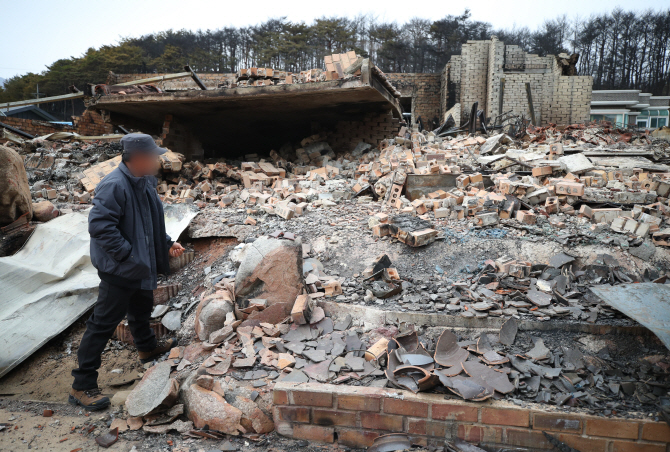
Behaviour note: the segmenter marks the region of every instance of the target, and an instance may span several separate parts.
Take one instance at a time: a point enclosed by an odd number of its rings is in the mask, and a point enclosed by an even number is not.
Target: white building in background
[[[670,96],[654,96],[649,93],[644,93],[639,90],[593,90],[591,102],[590,119],[597,121],[606,120],[619,127],[631,127],[636,126],[641,128],[654,129],[669,125]]]

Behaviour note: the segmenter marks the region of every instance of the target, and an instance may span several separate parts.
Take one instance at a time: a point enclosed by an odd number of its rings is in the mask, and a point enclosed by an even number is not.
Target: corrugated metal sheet
[[[0,378],[6,374],[47,342],[70,326],[94,304],[97,299],[99,280],[97,273],[90,260],[90,238],[88,232],[88,211],[62,215],[44,224],[40,224],[22,249],[14,255],[0,258],[0,345]],[[184,205],[166,205],[165,209],[166,229],[169,235],[176,240],[197,213],[194,208]]]
[[[605,285],[590,287],[592,292],[606,303],[648,328],[670,349],[670,285],[653,283],[640,283],[613,286]]]

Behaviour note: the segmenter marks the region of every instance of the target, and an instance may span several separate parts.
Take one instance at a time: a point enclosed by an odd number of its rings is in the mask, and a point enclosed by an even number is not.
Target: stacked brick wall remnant
[[[199,140],[191,133],[190,129],[173,116],[174,115],[165,115],[161,136],[159,140],[160,145],[174,152],[180,153],[190,160],[196,160],[204,158],[204,150]]]
[[[114,127],[111,123],[107,122],[99,112],[92,110],[86,110],[82,115],[73,117],[74,125],[76,130],[80,135],[89,136],[97,136],[114,133]]]
[[[397,136],[400,126],[400,118],[394,118],[391,112],[379,114],[370,114],[361,120],[342,120],[338,122],[331,133],[329,133],[327,141],[334,151],[339,152],[352,152],[358,143],[365,142],[376,148],[380,141],[384,139]]]
[[[542,432],[547,432],[569,446],[582,452],[670,452],[670,428],[666,423],[637,419],[619,419],[523,408],[502,401],[474,403],[450,399],[445,399],[443,395],[422,393],[414,394],[408,391],[379,388],[311,383],[299,384],[279,382],[275,385],[273,393],[274,406],[273,413],[276,431],[283,436],[327,443],[335,442],[353,448],[368,448],[377,436],[392,433],[406,432],[415,444],[426,446],[443,446],[445,440],[461,439],[474,443],[492,447],[513,447],[528,451],[555,450]]]
[[[73,126],[62,124],[56,124],[45,121],[27,119],[11,117],[4,117],[0,117],[0,122],[34,136],[40,136],[58,132],[76,132],[76,130]]]
[[[559,124],[571,124],[584,121],[590,114],[591,91],[592,83],[592,77],[588,76],[578,76],[566,77],[562,76],[557,79],[554,96],[547,122]]]
[[[468,41],[462,47],[461,57],[460,96],[460,101],[463,113],[462,116],[462,121],[466,120],[473,102],[479,102],[478,109],[487,110],[488,72],[489,50],[489,41]]]
[[[463,113],[461,123],[467,121],[470,108],[475,101],[479,101],[479,108],[484,110],[488,119],[509,111],[530,117],[530,112],[525,84],[530,83],[534,111],[538,124],[556,123],[561,124],[569,124],[589,120],[592,78],[588,76],[582,77],[570,77],[562,75],[562,70],[555,57],[551,55],[543,57],[526,53],[517,46],[506,45],[495,37],[489,41],[469,41],[463,45],[461,55],[452,57],[445,70],[447,84],[454,85],[458,96],[441,104],[441,115],[454,104],[460,102]],[[504,78],[504,88],[501,94],[501,82]],[[500,103],[502,94],[502,110]]]
[[[403,96],[412,96],[412,122],[415,122],[418,117],[421,117],[425,128],[432,131],[432,121],[435,120],[441,124],[440,118],[442,89],[442,74],[404,73],[388,73],[387,77],[393,86],[400,91]]]
[[[497,40],[497,38],[493,37],[489,46],[488,61],[488,98],[487,103],[486,116],[490,118],[494,117],[499,114],[498,110],[500,106],[499,102],[501,89],[500,84],[503,72],[503,67],[505,63],[505,44]]]

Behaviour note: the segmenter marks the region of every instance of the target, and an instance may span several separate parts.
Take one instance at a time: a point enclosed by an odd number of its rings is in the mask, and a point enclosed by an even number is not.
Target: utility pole
[[[38,99],[39,99],[41,95],[46,95],[46,93],[43,93],[39,92],[39,85],[37,82],[36,87],[36,92],[31,94],[35,95],[35,98]]]

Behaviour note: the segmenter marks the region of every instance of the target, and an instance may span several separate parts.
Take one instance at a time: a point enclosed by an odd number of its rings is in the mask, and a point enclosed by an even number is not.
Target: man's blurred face
[[[149,175],[156,175],[160,167],[160,161],[159,156],[153,153],[145,153],[135,153],[130,160],[130,168],[134,175],[138,177],[141,177]]]

